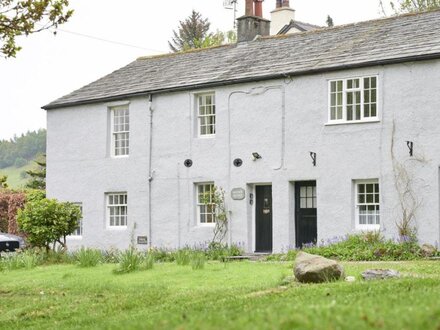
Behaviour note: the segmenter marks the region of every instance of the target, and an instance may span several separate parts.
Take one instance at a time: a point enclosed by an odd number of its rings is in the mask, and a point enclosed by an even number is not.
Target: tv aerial
[[[236,21],[237,5],[237,1],[239,0],[224,0],[223,3],[224,8],[229,10],[233,10],[234,20],[233,19],[233,24],[234,30],[236,27]]]

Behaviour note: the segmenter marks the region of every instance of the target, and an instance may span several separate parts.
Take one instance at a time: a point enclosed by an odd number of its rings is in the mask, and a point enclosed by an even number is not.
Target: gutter
[[[414,62],[437,59],[440,59],[440,52],[431,54],[408,56],[407,57],[377,60],[366,62],[340,65],[332,67],[327,67],[316,69],[312,69],[297,71],[289,71],[281,73],[235,79],[223,80],[197,84],[192,84],[140,92],[123,94],[114,96],[78,101],[69,102],[57,104],[49,104],[42,107],[45,110],[49,110],[80,105],[114,101],[123,98],[148,96],[152,94],[166,93],[216,87],[227,85],[231,85],[252,82],[259,82],[267,80],[280,79],[287,77],[302,76],[324,73],[351,69],[368,67],[382,65],[389,65],[410,62]]]

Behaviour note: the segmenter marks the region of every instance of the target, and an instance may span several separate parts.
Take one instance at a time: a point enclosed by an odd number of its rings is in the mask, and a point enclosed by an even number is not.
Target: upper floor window
[[[212,199],[214,192],[214,183],[203,183],[196,185],[197,191],[197,209],[198,223],[203,225],[206,224],[215,224],[216,220],[215,211],[215,206],[213,203]]]
[[[197,95],[197,106],[198,128],[198,136],[203,137],[214,136],[216,132],[216,120],[215,97],[215,93],[208,93],[206,94],[201,94]]]
[[[107,211],[108,225],[111,227],[127,227],[128,211],[128,202],[127,193],[110,193],[106,195],[107,199]]]
[[[362,181],[355,181],[356,187],[356,227],[360,229],[379,229],[380,225],[380,197],[379,184],[378,180],[370,180],[366,181],[362,180]]]
[[[378,77],[376,76],[371,76],[367,77],[333,80],[329,82],[329,122],[354,122],[378,120],[378,110],[377,89]]]
[[[116,157],[125,156],[129,156],[129,111],[128,106],[122,106],[118,107],[111,108],[111,113],[112,143],[112,155]]]

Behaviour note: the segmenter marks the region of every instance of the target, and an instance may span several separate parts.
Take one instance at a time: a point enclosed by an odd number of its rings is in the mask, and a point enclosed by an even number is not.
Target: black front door
[[[300,248],[305,244],[312,243],[316,243],[317,239],[317,214],[316,181],[307,181],[303,182],[295,182],[295,217],[296,239],[296,247]]]
[[[256,248],[256,252],[272,252],[272,186],[268,185],[269,186],[256,186]]]

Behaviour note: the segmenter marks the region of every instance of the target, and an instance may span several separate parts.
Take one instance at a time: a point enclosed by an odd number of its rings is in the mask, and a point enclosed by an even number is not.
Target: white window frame
[[[379,230],[381,225],[381,197],[380,195],[381,191],[380,187],[380,183],[378,179],[371,179],[367,180],[354,180],[355,188],[355,226],[357,230],[368,231],[372,231]],[[368,203],[366,199],[363,204],[359,202],[359,185],[366,185],[368,184],[378,185],[379,189],[378,196],[378,202],[375,201],[375,198],[373,198],[373,202]],[[379,219],[379,224],[360,224],[360,215],[361,217],[360,209],[361,206],[378,206],[378,213],[376,210],[376,215]],[[376,191],[374,189],[373,196],[376,196]],[[366,194],[366,190],[364,193]]]
[[[214,205],[212,204],[205,204],[200,201],[200,197],[199,188],[203,186],[203,187],[210,186],[210,188],[211,192],[215,185],[214,182],[203,182],[201,183],[197,183],[195,184],[196,206],[197,225],[200,226],[204,226],[211,227],[215,226],[216,222],[216,219],[215,210],[211,212],[202,212],[202,208],[204,207],[208,207],[210,205]],[[211,215],[213,220],[213,222],[202,222],[202,217],[203,213],[205,215]],[[206,190],[204,189],[204,190],[206,194]]]
[[[114,229],[126,229],[128,225],[128,196],[127,192],[111,192],[105,194],[106,204],[106,218],[107,228]],[[119,208],[117,207],[121,208],[125,207],[125,214],[118,214],[119,216],[124,215],[125,217],[125,222],[124,224],[114,225],[116,224],[111,225],[111,209],[114,208]],[[114,196],[125,196],[125,204],[123,203],[119,203],[115,204],[115,203],[110,204],[110,201],[111,197],[116,197]]]
[[[83,234],[83,219],[82,217],[79,221],[78,227],[77,228],[73,233],[68,236],[69,238],[80,239],[82,238]],[[75,202],[71,203],[79,207],[81,211],[81,215],[83,215],[83,207],[81,202]]]
[[[114,158],[124,158],[129,157],[130,151],[130,114],[129,105],[119,105],[117,106],[109,107],[110,111],[110,115],[111,143],[111,156]],[[115,131],[115,116],[116,112],[122,110],[127,111],[128,130],[125,128],[122,130]],[[126,154],[122,154],[116,155],[116,135],[127,134],[127,138],[126,140],[128,144]]]
[[[334,79],[328,80],[328,125],[341,124],[361,123],[366,122],[376,122],[380,121],[380,116],[379,97],[380,93],[379,79],[379,75],[373,75],[367,75],[344,78]],[[376,116],[372,117],[364,117],[364,106],[365,105],[364,98],[365,93],[364,82],[365,78],[376,78],[376,98],[375,102],[376,106]],[[342,80],[342,119],[331,119],[331,95],[332,94],[331,85],[334,82],[338,82]],[[347,120],[347,92],[355,92],[358,91],[361,93],[360,98],[360,110],[361,120]],[[354,80],[359,78],[360,84],[359,88],[352,88],[348,89],[348,80]]]
[[[216,107],[216,102],[215,93],[213,92],[207,92],[203,93],[195,94],[196,115],[197,119],[197,127],[198,137],[201,138],[211,138],[215,137],[216,133],[217,124]],[[209,96],[210,96],[213,103],[209,104],[213,107],[213,113],[209,114],[201,114],[200,111],[200,98],[205,98]],[[205,119],[209,118],[210,117],[214,118],[214,122],[213,127],[214,133],[207,134],[207,133],[202,134],[202,119],[205,118]],[[208,125],[204,126],[208,127]]]

